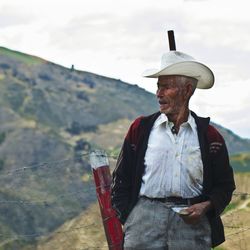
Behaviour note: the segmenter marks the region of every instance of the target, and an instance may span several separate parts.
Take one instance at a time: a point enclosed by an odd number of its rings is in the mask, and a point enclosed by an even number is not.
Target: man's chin
[[[166,115],[170,113],[170,110],[166,109],[160,109],[162,108],[159,109],[160,113],[162,113],[166,114]]]

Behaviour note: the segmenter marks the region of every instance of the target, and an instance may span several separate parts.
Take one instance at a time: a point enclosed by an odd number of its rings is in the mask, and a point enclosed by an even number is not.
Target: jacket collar
[[[197,116],[193,111],[191,111],[191,115],[193,116],[197,126],[198,134],[200,130],[200,132],[205,132],[207,129],[210,121],[210,117],[205,117],[207,118]]]
[[[198,134],[199,132],[201,133],[206,131],[210,121],[210,118],[208,117],[206,118],[197,116],[195,112],[191,111],[191,114],[194,119],[197,126]],[[153,114],[142,118],[142,124],[144,124],[146,125],[146,129],[150,131],[147,132],[151,133],[150,132],[154,124],[157,119],[161,114],[161,112],[157,111],[159,112],[157,112]]]
[[[162,124],[166,123],[168,125],[166,126],[172,127],[173,125],[173,123],[169,121],[167,116],[163,113],[161,113],[155,121],[153,127],[155,128],[161,125]],[[181,125],[184,126],[188,126],[194,131],[196,131],[197,127],[194,117],[191,114],[191,112],[189,112],[188,120]]]

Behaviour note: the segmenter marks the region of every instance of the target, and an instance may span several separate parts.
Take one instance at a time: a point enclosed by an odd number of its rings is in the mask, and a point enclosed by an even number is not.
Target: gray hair
[[[195,91],[195,90],[197,86],[198,80],[192,77],[186,76],[181,76],[183,75],[179,76],[179,78],[178,82],[182,85],[187,85],[185,84],[190,83],[192,87],[191,97]]]

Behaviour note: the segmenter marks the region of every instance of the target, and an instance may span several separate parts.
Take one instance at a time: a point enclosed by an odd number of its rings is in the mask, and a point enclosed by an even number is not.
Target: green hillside
[[[232,165],[235,172],[250,172],[250,153],[241,153],[233,155],[230,157],[230,161]]]
[[[45,62],[46,61],[40,58],[35,56],[31,56],[21,52],[12,50],[9,49],[4,47],[0,47],[0,57],[2,56],[12,58],[14,60],[19,61],[28,65],[40,64]]]

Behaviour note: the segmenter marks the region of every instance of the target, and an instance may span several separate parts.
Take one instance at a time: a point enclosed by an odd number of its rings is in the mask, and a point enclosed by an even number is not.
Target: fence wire
[[[0,250],[5,249],[5,245],[11,249],[17,249],[21,246],[20,250],[26,249],[23,245],[27,244],[29,250],[33,247],[38,250],[61,249],[73,250],[94,249],[107,249],[107,245],[104,241],[103,246],[95,246],[90,242],[86,243],[82,242],[80,248],[74,247],[63,242],[60,247],[50,245],[49,241],[58,235],[70,242],[70,238],[74,238],[82,232],[86,234],[86,230],[93,231],[93,235],[97,232],[103,232],[102,226],[100,222],[82,222],[74,226],[70,226],[66,229],[61,227],[64,223],[67,223],[81,214],[96,201],[95,188],[88,159],[90,152],[85,152],[75,157],[62,159],[30,165],[28,164],[21,167],[12,167],[10,170],[1,172],[0,181],[7,184],[0,188],[0,219]],[[237,225],[237,218],[235,224],[233,220],[224,224],[226,231],[229,230],[226,234],[226,239],[233,240],[239,235],[243,235],[250,230],[250,226],[246,225]],[[239,200],[248,200],[250,197],[250,193],[237,191],[233,195],[234,199]],[[4,223],[8,224],[9,220],[13,222],[17,220],[17,225],[22,226],[12,231],[3,227]],[[32,216],[33,224],[33,229],[26,228],[22,220],[30,220]],[[38,184],[36,190],[36,182],[41,183],[51,188],[48,190],[42,189]],[[33,190],[27,190],[27,183],[34,181]],[[110,154],[106,156],[111,160],[117,160],[117,155]],[[48,216],[47,218],[52,220],[52,224],[43,221],[44,214]],[[232,217],[232,213],[229,212],[222,216],[226,219]],[[23,197],[16,194],[18,190],[28,194]],[[59,178],[58,171],[63,173],[63,177]],[[75,163],[81,159],[84,163]],[[242,246],[238,249],[247,249]],[[238,213],[233,210],[234,215]],[[64,184],[67,180],[68,185]],[[18,220],[14,217],[20,217]]]

